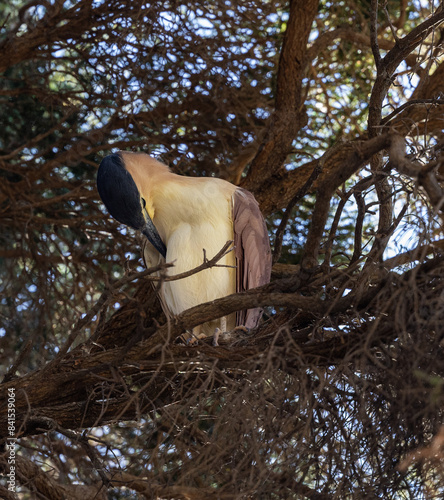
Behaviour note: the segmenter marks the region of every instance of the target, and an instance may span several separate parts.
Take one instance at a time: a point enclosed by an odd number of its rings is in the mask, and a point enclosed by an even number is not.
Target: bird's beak
[[[159,234],[152,220],[145,210],[146,222],[144,226],[141,231],[147,238],[150,242],[159,252],[166,260],[166,247]]]

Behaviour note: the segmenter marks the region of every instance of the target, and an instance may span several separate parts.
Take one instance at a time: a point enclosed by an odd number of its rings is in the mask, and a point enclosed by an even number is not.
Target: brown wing
[[[237,269],[236,276],[236,291],[241,292],[269,283],[271,275],[271,253],[269,239],[265,222],[261,213],[257,202],[252,194],[242,188],[238,188],[233,195],[233,215],[235,252]],[[236,318],[236,324],[252,328],[256,326],[262,314],[261,308],[238,311]]]

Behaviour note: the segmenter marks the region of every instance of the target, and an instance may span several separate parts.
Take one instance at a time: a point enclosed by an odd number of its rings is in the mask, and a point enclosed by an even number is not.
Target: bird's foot
[[[204,334],[200,333],[201,334],[196,334],[192,332],[187,331],[179,336],[177,339],[177,342],[187,346],[197,346],[198,344],[199,339],[202,339],[206,337]]]
[[[248,333],[249,329],[244,326],[240,325],[242,326],[236,326],[233,330],[229,331],[222,331],[218,328],[216,328],[213,337],[212,345],[215,346],[219,346],[219,340],[221,335],[223,335],[224,341],[228,342],[234,339],[234,340],[238,338],[240,332],[244,333]]]
[[[242,325],[238,326],[236,326],[230,333],[236,334],[237,333],[241,332],[245,333],[249,333],[249,329],[246,327]]]

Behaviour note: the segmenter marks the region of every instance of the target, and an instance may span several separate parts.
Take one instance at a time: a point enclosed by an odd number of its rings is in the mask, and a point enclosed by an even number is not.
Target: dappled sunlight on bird
[[[256,201],[251,193],[222,179],[186,177],[172,173],[169,168],[146,154],[140,153],[121,152],[104,157],[100,165],[97,178],[98,190],[103,202],[112,216],[120,222],[138,230],[144,235],[143,258],[147,267],[156,266],[165,262],[174,262],[174,267],[166,270],[166,276],[187,272],[202,264],[204,257],[211,260],[229,240],[234,242],[234,251],[226,253],[215,266],[179,280],[163,282],[159,294],[163,310],[167,316],[171,318],[192,307],[235,293],[251,289],[269,282],[271,273],[271,253],[266,226]],[[256,327],[262,313],[260,307],[237,312],[195,327],[189,335],[190,339],[213,335],[219,329],[218,333],[229,331],[240,325],[250,328]]]

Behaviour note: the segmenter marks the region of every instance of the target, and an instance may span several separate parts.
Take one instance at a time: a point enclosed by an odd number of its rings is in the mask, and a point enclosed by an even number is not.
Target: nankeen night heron
[[[167,316],[172,317],[194,306],[237,292],[248,290],[269,282],[271,271],[271,256],[269,240],[265,223],[256,201],[251,193],[222,179],[187,177],[172,173],[168,167],[144,153],[119,152],[105,157],[100,164],[97,177],[97,187],[102,200],[111,215],[120,222],[138,230],[144,235],[143,256],[146,267],[152,267],[166,261],[174,263],[174,267],[167,270],[167,276],[188,271],[202,264],[205,252],[207,259],[214,257],[229,240],[233,240],[235,249],[224,256],[218,263],[227,267],[211,267],[183,279],[164,282],[160,292],[162,307]],[[193,329],[194,336],[213,335],[217,327],[225,332],[241,325],[251,329],[256,326],[263,312],[259,307],[235,313],[215,321],[209,322]]]

